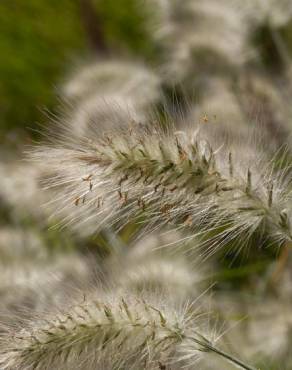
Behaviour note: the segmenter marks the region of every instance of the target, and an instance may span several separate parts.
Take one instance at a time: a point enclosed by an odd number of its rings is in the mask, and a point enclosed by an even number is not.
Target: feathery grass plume
[[[1,184],[0,191],[0,202],[5,205],[12,219],[16,220],[25,219],[29,216],[40,221],[46,219],[48,215],[42,207],[38,206],[46,201],[42,196],[39,185],[39,180],[41,176],[41,172],[39,167],[28,163],[24,163],[19,160],[8,160],[5,162],[1,161],[0,164]]]
[[[44,244],[42,238],[35,231],[31,230],[25,230],[18,227],[7,226],[0,227],[0,258],[1,262],[9,263],[16,260],[20,261],[27,260],[43,261],[48,258],[48,250]]]
[[[131,97],[124,96],[118,91],[106,94],[97,94],[92,96],[81,103],[72,111],[64,115],[71,126],[65,127],[63,125],[64,135],[81,137],[84,135],[95,134],[101,135],[116,128],[120,128],[131,125],[142,125],[150,119],[147,115],[147,105],[141,106]]]
[[[88,66],[86,66],[69,80],[63,89],[63,96],[71,102],[78,103],[83,100],[98,93],[109,92],[113,93],[117,90],[124,94],[137,99],[141,104],[156,98],[159,94],[160,78],[142,64],[125,61],[108,60],[96,62]]]
[[[172,232],[161,234],[156,234],[143,238],[129,247],[122,255],[113,255],[106,264],[114,286],[119,287],[128,291],[141,292],[161,291],[171,295],[174,300],[181,300],[186,297],[194,296],[198,293],[199,287],[202,283],[203,279],[203,269],[198,267],[194,269],[185,256],[180,253],[175,253],[166,248],[160,248],[161,246],[181,240],[182,236],[180,233]]]
[[[214,133],[213,136],[219,135],[223,140],[229,137],[233,139],[236,137],[248,137],[250,134],[249,126],[246,120],[245,114],[240,103],[239,102],[235,93],[232,89],[231,83],[226,79],[218,77],[214,77],[205,79],[204,88],[202,89],[201,98],[194,104],[190,105],[186,119],[189,123],[190,127],[194,123],[206,123],[209,127],[211,123],[211,129]],[[183,122],[182,125],[187,126]]]
[[[203,94],[203,100],[195,105],[192,112],[195,116],[205,110],[202,115],[209,114],[208,105],[212,114],[215,108],[219,117],[223,107],[230,109],[229,115],[234,116],[239,126],[241,131],[246,131],[242,121],[248,126],[249,118],[262,120],[262,135],[266,135],[275,146],[286,144],[285,133],[292,134],[289,125],[291,113],[289,107],[291,79],[286,72],[287,67],[291,68],[291,58],[278,30],[291,20],[291,5],[289,0],[275,1],[252,1],[226,0],[218,2],[213,0],[205,0],[201,1],[187,0],[182,4],[176,0],[167,1],[153,0],[161,14],[161,25],[156,35],[166,50],[166,62],[161,66],[162,74],[166,83],[175,81],[178,86],[183,85],[184,91],[193,94],[194,88],[197,96]],[[260,74],[265,75],[267,66],[274,58],[282,60],[276,66],[273,73],[265,77],[265,84],[269,89],[264,93],[249,90],[258,90],[253,85],[253,80],[262,78]],[[220,77],[222,81],[222,94],[228,100],[228,104],[224,103],[217,108],[215,100],[220,100],[219,95],[216,99]],[[236,134],[237,124],[230,124],[230,129]],[[210,85],[214,85],[214,94],[205,91],[210,89]],[[276,127],[276,135],[268,135]],[[228,116],[223,126],[228,127]],[[267,111],[265,117],[260,111]],[[251,112],[255,107],[257,111]]]
[[[283,145],[291,142],[292,134],[292,130],[290,122],[292,117],[292,112],[289,103],[290,97],[288,84],[286,87],[281,84],[281,89],[274,80],[263,74],[261,75],[250,71],[241,75],[238,92],[242,107],[249,121],[252,123],[260,122],[263,133],[266,136],[271,148],[279,147]]]
[[[144,65],[127,61],[102,60],[85,67],[65,84],[63,91],[63,96],[65,100],[72,104],[74,108],[67,119],[71,124],[74,132],[80,135],[95,126],[97,130],[107,130],[120,126],[122,122],[131,122],[129,121],[145,122],[149,108],[158,102],[161,98],[160,78],[152,71]]]
[[[265,239],[268,237],[279,245],[291,241],[291,175],[289,167],[277,173],[272,162],[261,161],[260,154],[256,152],[256,158],[250,158],[245,146],[243,152],[236,146],[234,152],[223,146],[216,151],[198,132],[192,139],[188,134],[171,132],[164,133],[151,127],[150,133],[145,129],[140,132],[136,131],[115,132],[108,136],[96,140],[84,138],[74,144],[56,140],[55,145],[36,148],[31,157],[53,171],[56,175],[48,181],[47,186],[57,192],[53,197],[56,203],[57,213],[66,210],[65,224],[84,226],[92,221],[98,226],[113,224],[118,229],[124,226],[128,221],[145,223],[148,230],[168,226],[189,231],[191,235],[205,235],[210,245],[204,252],[212,253],[222,246],[239,239],[237,248],[242,249],[255,234]]]
[[[0,228],[0,318],[7,317],[7,312],[17,312],[22,313],[27,307],[26,315],[54,304],[59,303],[65,299],[65,290],[67,290],[67,294],[91,283],[91,279],[93,279],[93,268],[87,259],[78,254],[71,251],[64,254],[64,251],[49,250],[43,238],[33,229],[23,229],[8,226]]]
[[[245,10],[249,18],[253,23],[259,24],[268,21],[272,27],[279,28],[283,26],[289,22],[292,18],[292,3],[288,0],[255,0],[249,0],[245,2]]]
[[[168,2],[158,1],[153,1],[161,12],[161,26],[157,32],[157,38],[162,44],[166,50],[166,62],[164,67],[167,77],[171,80],[189,82],[189,77],[197,73],[201,75],[205,73],[212,74],[220,72],[224,73],[236,70],[249,59],[253,51],[248,39],[249,33],[248,25],[245,21],[245,12],[241,11],[242,6],[232,0],[227,0],[219,2],[212,0],[198,0],[200,1],[187,0],[183,2],[174,0]]]
[[[243,369],[253,370],[253,368],[232,357],[217,347],[216,336],[207,334],[209,326],[205,316],[191,304],[187,304],[179,308],[174,307],[170,302],[163,299],[144,298],[139,296],[130,296],[114,297],[106,296],[98,298],[93,297],[89,299],[84,296],[84,301],[72,307],[68,311],[55,313],[52,317],[46,316],[35,321],[24,322],[22,328],[15,328],[4,325],[1,335],[0,354],[0,364],[2,369],[28,370],[35,369],[86,369],[90,370],[105,369],[162,369],[171,363],[173,369],[190,369],[203,363],[205,358],[216,356],[219,363],[221,359]]]
[[[247,14],[246,18],[250,26],[250,42],[253,43],[257,53],[257,61],[260,61],[259,67],[263,69],[268,68],[269,72],[277,78],[281,77],[285,85],[289,84],[291,87],[291,56],[288,49],[288,45],[286,42],[285,35],[290,26],[292,19],[292,8],[290,0],[282,0],[278,1],[270,0],[265,1],[259,0],[257,1],[247,1],[246,3],[245,10]]]
[[[185,116],[177,126],[186,129],[201,123],[201,131],[206,132],[207,137],[216,137],[217,143],[219,139],[234,147],[240,145],[242,153],[242,141],[246,142],[246,149],[247,153],[254,151],[255,153],[254,145],[260,146],[259,152],[266,153],[270,156],[282,147],[290,151],[288,146],[291,142],[292,132],[289,122],[289,117],[292,116],[285,97],[279,90],[272,81],[251,72],[242,74],[239,82],[236,88],[227,80],[222,78],[212,78],[206,79],[205,87],[198,102],[191,104]],[[240,151],[235,147],[236,152]],[[254,144],[250,141],[254,139]]]
[[[1,320],[13,319],[12,313],[15,313],[17,319],[21,319],[22,316],[33,316],[33,314],[66,301],[70,295],[74,295],[80,289],[89,286],[93,279],[93,270],[87,260],[76,254],[68,254],[64,255],[60,255],[56,258],[50,258],[46,260],[29,259],[25,259],[21,262],[18,260],[8,263],[0,263],[0,314]]]

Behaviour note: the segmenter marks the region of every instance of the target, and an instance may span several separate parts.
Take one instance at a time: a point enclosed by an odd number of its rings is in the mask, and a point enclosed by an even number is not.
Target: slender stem
[[[95,51],[102,55],[106,54],[108,51],[108,47],[106,43],[102,18],[98,12],[97,8],[93,6],[92,0],[79,0],[80,5],[81,17],[85,27],[90,42]]]
[[[240,360],[225,352],[214,347],[212,347],[212,351],[218,354],[226,359],[239,366],[243,369],[248,370],[260,370],[248,365],[244,363]]]
[[[226,359],[234,364],[239,366],[243,369],[248,370],[260,370],[248,365],[244,363],[239,359],[217,348],[212,345],[209,341],[205,340],[202,341],[197,339],[193,337],[189,337],[189,339],[193,340],[195,342],[200,345],[207,350],[211,350],[210,351],[215,353]]]

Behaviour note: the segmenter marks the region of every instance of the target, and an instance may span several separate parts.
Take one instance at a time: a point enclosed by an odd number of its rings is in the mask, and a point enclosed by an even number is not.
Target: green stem
[[[214,347],[212,347],[212,351],[218,354],[226,359],[239,366],[243,369],[248,370],[260,370],[253,367],[252,367],[244,363],[240,360],[225,352]]]
[[[244,363],[240,360],[229,354],[213,346],[210,342],[205,340],[201,341],[195,338],[192,337],[188,338],[192,340],[207,350],[209,350],[212,352],[217,354],[226,359],[232,363],[239,366],[243,369],[248,370],[260,370],[248,365]]]

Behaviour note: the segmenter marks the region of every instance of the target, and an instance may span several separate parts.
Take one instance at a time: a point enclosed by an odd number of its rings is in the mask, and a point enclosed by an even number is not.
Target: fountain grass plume
[[[182,3],[176,0],[169,1],[151,0],[160,16],[160,27],[157,27],[155,34],[158,41],[162,44],[166,55],[163,69],[167,77],[167,80],[178,82],[184,82],[184,86],[189,85],[194,80],[193,75],[203,75],[226,74],[228,70],[228,75],[232,74],[248,60],[253,53],[253,49],[248,41],[249,31],[249,26],[245,18],[244,6],[233,0],[225,0],[219,3],[213,0],[195,1],[191,0],[187,0]]]
[[[44,201],[39,190],[39,186],[38,181],[41,175],[41,171],[39,167],[27,163],[23,163],[19,160],[10,159],[7,161],[0,160],[0,175],[2,179],[0,193],[0,202],[6,205],[8,211],[12,218],[21,219],[27,219],[28,216],[38,220],[38,222],[44,221],[48,216],[43,209],[39,207],[35,207],[36,203],[40,204]]]
[[[174,253],[174,251],[167,248],[159,248],[175,240],[181,240],[182,234],[174,232],[169,232],[164,235],[156,234],[143,238],[127,248],[123,248],[123,253],[113,254],[106,263],[106,269],[109,273],[107,274],[112,278],[114,286],[134,292],[164,292],[170,295],[175,300],[180,301],[187,297],[193,297],[197,295],[200,287],[204,286],[205,276],[204,272],[207,268],[198,268],[194,269],[185,256],[181,253]]]
[[[218,356],[218,362],[221,358],[241,369],[255,370],[229,355],[218,348],[215,339],[207,336],[205,327],[201,324],[206,318],[191,305],[186,305],[180,309],[176,309],[168,302],[160,303],[137,296],[115,297],[106,296],[101,299],[92,298],[88,299],[84,297],[84,301],[65,312],[60,312],[51,317],[47,315],[42,319],[27,322],[19,329],[4,327],[1,331],[0,360],[1,369],[5,370],[12,369],[16,370],[47,369],[106,369],[162,369],[172,363],[175,370],[183,368],[190,369],[200,366],[200,362],[207,356],[212,355]]]
[[[131,97],[136,100],[141,104],[146,104],[160,98],[160,78],[150,69],[141,63],[135,63],[131,61],[123,60],[102,60],[85,66],[70,77],[63,87],[63,97],[70,102],[80,104],[80,102],[98,94],[115,93],[118,91],[123,96]]]
[[[48,179],[45,186],[54,191],[52,198],[56,208],[56,213],[66,214],[62,223],[85,227],[90,224],[95,228],[112,225],[118,230],[130,222],[138,222],[145,225],[149,231],[166,226],[177,229],[186,229],[191,237],[204,236],[204,245],[208,242],[207,254],[215,252],[219,248],[237,240],[237,248],[242,249],[254,235],[259,236],[259,240],[272,241],[280,245],[291,241],[291,173],[288,165],[278,172],[274,160],[266,161],[259,159],[260,154],[256,153],[256,158],[249,158],[249,149],[238,153],[232,153],[224,145],[216,151],[197,131],[191,139],[189,132],[175,132],[170,129],[166,132],[154,127],[139,130],[132,127],[128,130],[117,131],[96,139],[83,138],[74,142],[63,140],[53,139],[51,145],[41,146],[31,153],[31,158],[45,165],[54,175]]]
[[[66,119],[71,123],[70,128],[72,137],[73,132],[77,135],[83,135],[85,131],[92,129],[94,125],[97,130],[103,129],[108,131],[122,124],[132,117],[138,122],[142,122],[147,121],[148,112],[152,106],[158,103],[162,99],[161,79],[158,75],[144,64],[127,60],[100,60],[85,66],[71,76],[67,83],[65,83],[62,92],[62,97],[69,105]]]
[[[93,278],[93,268],[87,260],[76,254],[68,254],[60,255],[56,258],[44,260],[37,259],[32,257],[23,259],[18,258],[13,261],[6,261],[0,264],[0,272],[1,276],[0,289],[0,321],[5,320],[6,324],[9,321],[21,321],[22,317],[34,317],[35,312],[41,312],[44,310],[66,301],[71,296],[73,296],[83,288],[86,288],[91,285]]]

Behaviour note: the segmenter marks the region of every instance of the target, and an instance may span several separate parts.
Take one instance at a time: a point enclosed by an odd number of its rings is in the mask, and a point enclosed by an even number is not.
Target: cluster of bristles
[[[53,318],[47,317],[35,322],[32,327],[24,325],[24,329],[10,337],[6,337],[0,348],[0,361],[1,369],[29,370],[34,369],[113,369],[165,369],[170,363],[173,369],[185,368],[192,369],[195,364],[199,364],[206,353],[215,354],[235,364],[243,366],[241,362],[217,348],[214,342],[200,332],[206,332],[206,328],[200,327],[202,313],[187,305],[183,309],[177,310],[172,306],[166,307],[157,301],[155,305],[137,296],[127,296],[126,298],[104,299],[100,301],[93,297],[88,300],[84,296],[84,302],[73,307],[66,313],[56,313]]]
[[[94,222],[97,227],[106,223],[113,225],[119,230],[133,219],[144,225],[150,230],[167,225],[173,228],[188,228],[191,235],[204,237],[204,242],[215,248],[239,240],[238,248],[243,247],[256,232],[266,241],[275,242],[279,245],[291,241],[291,228],[289,219],[291,199],[291,190],[289,169],[278,171],[268,163],[252,163],[253,169],[247,167],[245,176],[234,166],[232,154],[223,147],[216,152],[208,142],[197,136],[192,140],[187,139],[180,133],[151,133],[130,130],[130,132],[117,132],[100,140],[76,143],[75,147],[67,147],[65,142],[62,149],[42,148],[33,154],[34,159],[45,162],[54,175],[47,181],[48,186],[58,191],[58,200],[59,211],[66,214],[65,221],[75,223]]]
[[[151,67],[125,60],[100,60],[76,74],[63,90],[64,98],[71,106],[59,136],[50,138],[50,144],[35,148],[29,156],[38,164],[30,175],[26,176],[29,166],[13,170],[22,180],[14,186],[8,181],[9,171],[4,171],[0,197],[11,202],[16,209],[29,204],[38,220],[43,213],[35,204],[40,202],[33,190],[39,178],[43,178],[50,198],[44,213],[53,211],[58,222],[77,228],[80,239],[97,231],[110,235],[110,257],[98,266],[103,271],[102,284],[114,285],[114,298],[95,287],[95,294],[86,296],[81,303],[61,308],[66,293],[73,293],[64,283],[68,280],[74,287],[76,274],[88,289],[87,263],[76,254],[69,260],[71,276],[61,259],[59,270],[63,271],[53,286],[47,270],[35,260],[18,271],[20,257],[11,272],[10,284],[19,285],[14,294],[6,285],[2,296],[5,308],[1,315],[7,322],[0,327],[0,368],[4,370],[84,370],[151,370],[206,369],[227,369],[228,365],[250,370],[254,369],[224,351],[207,329],[210,317],[190,304],[179,310],[170,302],[197,298],[199,289],[195,285],[194,258],[190,258],[190,264],[178,259],[178,255],[158,257],[157,250],[135,255],[135,250],[143,247],[117,249],[113,245],[127,227],[135,230],[126,243],[138,236],[146,244],[142,236],[153,230],[156,248],[177,245],[188,254],[196,249],[205,256],[234,249],[237,255],[247,246],[279,246],[291,244],[291,171],[289,163],[291,152],[281,158],[282,149],[269,161],[264,157],[289,140],[291,129],[289,122],[290,111],[283,81],[288,84],[285,67],[288,63],[278,29],[290,21],[292,12],[283,1],[278,12],[275,5],[270,13],[260,5],[227,0],[218,5],[216,1],[170,1],[150,0],[149,5],[154,5],[160,25],[154,34],[155,45],[164,50],[154,71]],[[260,52],[251,41],[251,36],[266,26],[272,45],[282,62],[281,81],[269,75],[262,64]],[[164,95],[172,85],[180,95],[182,86],[188,96],[193,96],[194,87],[199,91],[198,102],[192,102],[188,111],[186,103],[178,99],[170,109],[175,128],[171,129],[168,120],[147,126],[148,121],[152,122],[153,108],[170,103]],[[257,128],[259,136],[270,145],[263,155],[248,145],[249,128],[263,107],[263,128]],[[10,313],[17,301],[25,313],[13,319]],[[175,231],[165,245],[159,238],[165,230]],[[39,306],[53,311],[38,316]],[[223,139],[226,135],[231,139],[231,148]],[[14,297],[8,305],[5,295]],[[220,295],[216,302],[217,308],[223,299]],[[45,295],[45,302],[41,305],[41,292]],[[124,130],[129,121],[131,125],[130,130]],[[201,123],[198,130],[193,121]],[[48,306],[52,297],[54,308]],[[157,300],[157,289],[162,300]],[[238,141],[246,141],[239,147]]]

